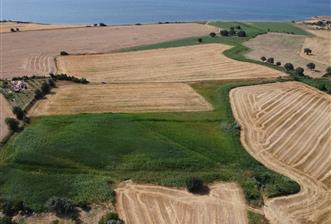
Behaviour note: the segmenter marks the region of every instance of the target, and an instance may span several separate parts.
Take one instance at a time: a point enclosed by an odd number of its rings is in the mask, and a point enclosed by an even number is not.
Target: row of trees
[[[57,81],[58,80],[67,81],[71,81],[76,83],[87,84],[90,82],[84,78],[78,78],[74,76],[70,76],[66,74],[55,74],[51,73],[49,74],[52,79],[53,80]]]
[[[221,36],[231,36],[246,37],[247,35],[245,31],[241,29],[240,25],[235,27],[230,27],[230,30],[221,30],[220,33]]]

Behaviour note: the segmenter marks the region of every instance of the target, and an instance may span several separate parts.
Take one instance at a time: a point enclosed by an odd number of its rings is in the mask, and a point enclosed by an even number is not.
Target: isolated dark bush
[[[269,63],[273,64],[274,62],[274,58],[270,57],[272,58],[268,58],[267,61]]]
[[[75,212],[75,206],[72,200],[66,198],[56,197],[52,197],[46,202],[45,207],[51,212],[55,212],[57,215],[70,216]]]
[[[198,38],[198,42],[201,43],[203,42],[203,39],[202,38]]]
[[[1,201],[1,209],[4,215],[9,216],[14,216],[20,213],[23,215],[31,215],[33,212],[34,211],[27,206],[25,204],[23,201],[16,201],[6,200],[6,199]]]
[[[20,29],[18,28],[16,28],[16,32],[20,32]]]
[[[19,130],[19,123],[16,119],[12,118],[7,118],[6,117],[5,122],[9,128],[10,130],[15,132]]]
[[[229,32],[226,30],[221,30],[220,32],[221,36],[229,36]]]
[[[236,29],[240,30],[241,28],[241,26],[239,25],[235,27],[237,28]]]
[[[316,65],[313,63],[308,63],[307,66],[308,69],[313,70],[315,69]]]
[[[294,68],[293,64],[289,63],[286,63],[284,66],[284,68],[288,71],[293,71],[294,69]]]
[[[15,114],[17,119],[19,120],[23,120],[25,116],[25,112],[18,106],[15,106],[13,109],[13,113]]]
[[[210,35],[210,37],[214,38],[215,36],[216,38],[216,33],[215,32],[211,32]]]
[[[237,35],[239,36],[237,37],[246,37],[246,32],[242,30],[240,31],[239,31]]]
[[[124,224],[124,222],[119,218],[118,214],[110,212],[111,213],[109,213],[102,217],[100,221],[99,220],[99,224]]]
[[[61,50],[60,55],[63,56],[69,55],[70,54],[65,51],[62,51]]]
[[[278,66],[281,66],[281,62],[276,62],[277,67]]]
[[[99,23],[99,26],[102,27],[106,27],[107,25],[103,23]]]
[[[296,74],[302,76],[304,75],[304,69],[301,67],[297,67],[295,70]]]
[[[305,54],[308,55],[312,53],[312,50],[309,48],[305,48],[304,51]]]
[[[10,28],[11,32],[16,32],[16,29],[12,28],[11,29]]]
[[[262,56],[261,59],[261,61],[265,62],[267,60],[266,57]]]
[[[203,190],[204,184],[203,186],[203,181],[199,178],[195,177],[191,177],[186,180],[186,187],[188,191],[192,193],[196,193]]]

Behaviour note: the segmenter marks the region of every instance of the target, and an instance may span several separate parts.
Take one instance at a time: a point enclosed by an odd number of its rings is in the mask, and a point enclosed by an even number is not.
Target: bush
[[[277,67],[278,66],[281,66],[281,62],[276,62]]]
[[[38,88],[36,91],[35,89],[35,99],[37,100],[42,99],[44,95],[43,94]]]
[[[61,50],[60,55],[63,56],[69,55],[70,54],[65,51],[62,51]]]
[[[294,68],[293,64],[289,63],[286,63],[284,66],[284,68],[288,71],[293,71],[294,69]]]
[[[246,37],[246,32],[242,30],[240,31],[239,31],[237,35],[239,36],[237,37]]]
[[[33,212],[33,210],[26,206],[23,201],[19,201],[3,200],[1,203],[1,209],[4,215],[5,214],[7,216],[16,216],[20,211],[22,215],[31,215]]]
[[[211,32],[210,35],[210,37],[214,38],[215,36],[216,38],[216,33],[215,32]]]
[[[75,206],[72,200],[66,198],[56,197],[52,197],[46,202],[45,206],[50,212],[54,212],[58,215],[70,216],[71,215],[75,212]]]
[[[15,132],[19,130],[19,123],[16,119],[12,118],[7,118],[6,117],[5,122],[8,126],[10,130]]]
[[[308,55],[312,53],[312,50],[309,48],[305,48],[304,51],[305,54]]]
[[[25,113],[24,112],[20,107],[16,106],[13,108],[13,113],[15,114],[17,119],[19,120],[23,120],[25,116]]]
[[[15,32],[17,31],[13,28],[9,29],[12,31],[10,32]]]
[[[189,192],[194,193],[198,192],[202,190],[203,190],[204,184],[203,186],[203,181],[199,178],[195,177],[191,177],[186,180],[186,187]]]
[[[220,33],[221,36],[229,36],[229,32],[226,30],[221,30]]]
[[[203,39],[202,38],[198,38],[198,42],[201,43],[203,42]]]
[[[264,57],[261,57],[261,61],[265,62],[267,60],[266,57],[262,56]]]
[[[118,214],[110,212],[111,213],[109,213],[102,217],[100,221],[99,220],[99,224],[124,224],[124,222],[119,218]]]
[[[236,29],[240,30],[241,28],[241,26],[239,25],[235,27],[237,28]]]
[[[41,87],[42,94],[45,95],[49,93],[50,91],[50,87],[48,82],[44,82]]]
[[[272,58],[268,58],[267,61],[269,63],[273,64],[274,62],[274,58],[270,57]]]
[[[99,26],[102,27],[106,27],[107,25],[103,23],[99,23]]]
[[[236,31],[232,29],[229,31],[229,36],[233,36],[236,35]]]
[[[302,76],[304,75],[304,69],[301,67],[297,67],[295,70],[296,74]]]
[[[308,69],[313,70],[315,69],[316,65],[313,63],[308,63],[307,66]]]

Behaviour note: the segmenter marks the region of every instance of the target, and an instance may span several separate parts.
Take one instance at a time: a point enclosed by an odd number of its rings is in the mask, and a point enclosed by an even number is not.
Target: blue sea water
[[[317,15],[331,15],[331,0],[1,0],[1,15],[2,19],[8,19],[26,21],[31,21],[49,23],[76,23],[83,24],[101,22],[112,24],[123,24],[175,21],[210,20],[291,20],[302,19]]]

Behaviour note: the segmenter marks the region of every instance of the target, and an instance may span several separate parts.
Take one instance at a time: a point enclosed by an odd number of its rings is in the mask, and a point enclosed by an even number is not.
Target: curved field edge
[[[236,129],[230,106],[228,93],[231,89],[239,86],[266,83],[271,81],[261,80],[262,81],[240,82],[198,83],[192,86],[207,99],[215,107],[215,111],[194,113],[158,113],[136,114],[84,114],[73,116],[55,116],[40,118],[33,118],[31,123],[20,133],[13,136],[1,152],[1,172],[0,187],[1,197],[13,200],[22,200],[30,207],[38,211],[44,210],[43,205],[48,198],[55,195],[72,198],[75,202],[98,202],[114,199],[111,186],[124,180],[131,179],[138,183],[146,183],[177,187],[185,187],[185,179],[190,176],[199,176],[207,183],[219,180],[224,181],[234,181],[240,184],[250,205],[259,206],[263,205],[263,196],[269,197],[287,194],[296,193],[300,187],[294,182],[287,178],[271,171],[255,160],[244,150],[240,143],[239,136],[239,130]],[[267,176],[268,182],[261,182]]]

